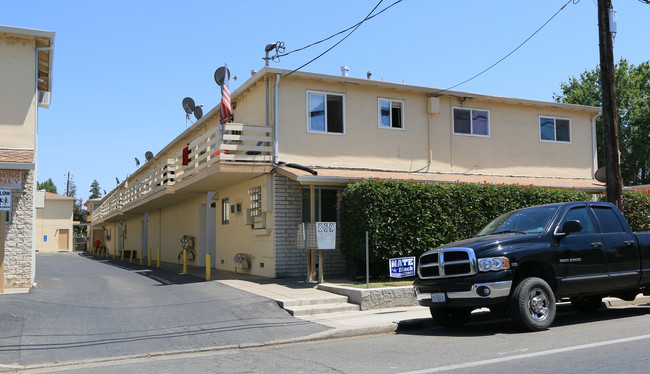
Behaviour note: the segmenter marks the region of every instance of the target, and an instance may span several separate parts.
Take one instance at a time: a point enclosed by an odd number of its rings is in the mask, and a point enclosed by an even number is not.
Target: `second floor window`
[[[308,91],[307,93],[308,119],[308,132],[319,133],[333,133],[344,134],[345,130],[344,123],[344,95],[331,93]]]
[[[540,138],[542,141],[563,142],[571,142],[571,137],[570,120],[561,118],[547,117],[540,116]]]
[[[453,134],[460,134],[482,136],[490,136],[489,121],[489,111],[485,110],[465,108],[453,107]]]
[[[404,128],[403,119],[403,112],[404,102],[400,100],[383,99],[379,99],[378,103],[379,117],[379,128],[387,128],[402,129]]]

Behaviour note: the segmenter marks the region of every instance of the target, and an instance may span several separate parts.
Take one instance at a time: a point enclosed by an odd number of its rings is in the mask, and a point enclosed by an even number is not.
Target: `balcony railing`
[[[100,207],[94,211],[90,218],[92,222],[102,221],[107,217],[122,210],[151,194],[161,190],[193,175],[200,171],[221,161],[236,162],[271,162],[273,157],[272,136],[272,128],[265,126],[248,125],[232,123],[227,123],[197,138],[188,145],[188,164],[183,164],[183,152],[179,152],[163,162],[157,164],[146,173],[134,179],[127,180],[122,187],[102,203]]]

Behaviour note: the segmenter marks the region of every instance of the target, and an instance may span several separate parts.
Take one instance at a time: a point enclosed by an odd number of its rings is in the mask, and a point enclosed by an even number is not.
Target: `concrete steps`
[[[340,295],[325,293],[316,296],[305,297],[298,299],[276,300],[280,306],[292,315],[296,317],[323,314],[346,312],[351,311],[360,311],[360,306],[359,305],[348,303],[348,297]]]

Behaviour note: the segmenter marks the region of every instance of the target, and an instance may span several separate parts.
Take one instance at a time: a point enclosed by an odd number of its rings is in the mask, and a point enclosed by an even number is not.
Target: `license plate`
[[[446,301],[446,297],[445,293],[433,293],[432,292],[431,297],[432,302],[437,303],[445,302]]]

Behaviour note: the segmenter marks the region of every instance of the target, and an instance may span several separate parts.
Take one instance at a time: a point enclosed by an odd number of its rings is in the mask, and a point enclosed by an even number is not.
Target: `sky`
[[[135,156],[143,163],[147,150],[155,154],[188,127],[181,102],[184,97],[192,97],[206,113],[220,102],[220,89],[213,79],[215,70],[226,63],[237,80],[229,82],[231,93],[251,77],[251,70],[263,68],[264,47],[272,42],[284,41],[287,53],[344,30],[364,19],[380,1],[374,0],[185,1],[113,0],[109,1],[37,0],[0,0],[0,25],[55,31],[51,107],[39,109],[37,178],[40,183],[51,177],[61,194],[65,194],[68,172],[77,187],[77,198],[87,200],[93,179],[108,193],[136,169]],[[567,4],[543,29],[509,57],[480,76],[457,87],[455,91],[546,101],[561,93],[560,84],[598,66],[599,60],[596,0],[504,0],[498,1],[404,0],[366,22],[339,45],[301,70],[340,76],[342,64],[349,67],[349,76],[363,78],[372,70],[373,79],[444,89],[469,79],[510,53]],[[635,0],[612,0],[618,17],[614,51],[615,62],[624,57],[634,65],[650,60],[650,39],[647,34],[650,6]],[[295,70],[344,38],[345,34],[270,63],[272,67]],[[384,0],[375,13],[396,1]]]

